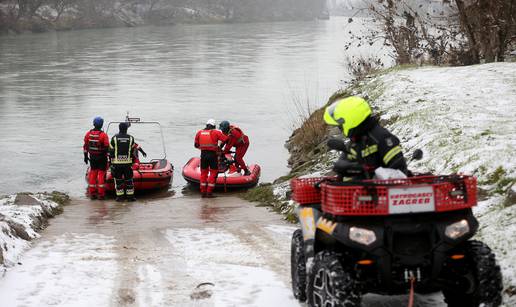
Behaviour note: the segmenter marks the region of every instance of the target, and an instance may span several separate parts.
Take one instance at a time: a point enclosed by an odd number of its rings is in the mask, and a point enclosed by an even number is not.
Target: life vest
[[[101,137],[104,132],[100,130],[90,130],[88,137],[87,143],[88,145],[88,153],[92,155],[101,155],[106,154],[107,148],[103,145],[101,141]]]
[[[114,146],[113,150],[114,154],[111,163],[114,164],[132,164],[133,162],[134,139],[132,136],[124,134],[119,134],[114,136],[112,142]]]
[[[199,136],[199,149],[203,150],[216,151],[218,150],[218,140],[214,140],[212,133],[215,130],[201,130]]]
[[[237,145],[243,143],[244,143],[245,139],[244,140],[245,136],[243,132],[239,127],[231,125],[229,131],[228,130],[228,135],[231,135],[233,130],[235,130],[239,132],[241,136],[236,140],[235,145]]]

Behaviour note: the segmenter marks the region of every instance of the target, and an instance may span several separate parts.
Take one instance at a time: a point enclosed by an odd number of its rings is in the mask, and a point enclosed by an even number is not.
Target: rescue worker
[[[94,128],[88,131],[85,136],[83,148],[84,154],[84,161],[86,164],[90,163],[90,169],[88,179],[89,186],[88,191],[89,196],[92,200],[97,198],[101,200],[105,199],[105,178],[108,161],[108,157],[109,139],[106,133],[102,131],[103,123],[104,121],[102,117],[95,117],[93,120],[93,124]]]
[[[343,134],[351,140],[348,146],[348,152],[343,154],[340,158],[360,163],[363,167],[367,178],[372,178],[375,170],[379,167],[397,169],[406,174],[408,173],[406,161],[402,153],[399,139],[386,129],[379,124],[375,118],[371,116],[372,112],[370,107],[366,100],[360,97],[352,96],[337,101],[325,109],[324,120],[327,124],[339,127]]]
[[[229,138],[216,128],[216,124],[214,119],[209,119],[204,129],[198,131],[195,137],[194,143],[194,147],[201,150],[201,166],[200,189],[202,197],[207,197],[209,198],[214,197],[213,192],[218,172],[218,154],[220,150],[219,146],[219,142],[226,142]]]
[[[227,137],[228,135],[228,140],[225,144],[223,151],[224,155],[225,154],[229,153],[232,147],[235,147],[235,156],[234,154],[235,163],[239,171],[243,170],[245,175],[247,176],[251,174],[246,165],[243,159],[246,153],[249,146],[249,138],[243,132],[239,127],[232,125],[227,121],[223,121],[219,124],[219,128]]]
[[[128,201],[135,201],[134,193],[133,172],[132,165],[134,161],[134,155],[137,150],[134,139],[131,135],[127,134],[128,127],[128,123],[124,122],[119,124],[119,133],[112,137],[110,144],[111,170],[115,183],[116,197],[116,201],[122,201],[125,195]]]
[[[147,156],[147,154],[146,153],[138,143],[135,143],[134,146],[135,150],[133,152],[133,167],[132,165],[133,170],[135,170],[139,169],[139,165],[141,161],[140,162],[139,156],[139,152],[142,153],[143,157],[146,158]]]

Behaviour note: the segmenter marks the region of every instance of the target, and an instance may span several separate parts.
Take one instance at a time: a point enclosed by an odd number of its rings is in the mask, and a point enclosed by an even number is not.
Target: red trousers
[[[218,169],[208,168],[204,168],[206,169],[201,169],[200,186],[200,192],[203,194],[208,193],[212,193],[215,187],[216,178],[218,173]]]
[[[249,142],[245,142],[240,144],[235,147],[235,153],[234,157],[236,166],[240,169],[246,171],[247,167],[243,159],[246,153],[249,146]]]
[[[104,197],[105,195],[105,177],[106,171],[101,169],[95,169],[91,168],[89,173],[89,177],[88,179],[89,185],[88,192],[89,190],[89,195],[93,196],[98,194],[99,197]]]

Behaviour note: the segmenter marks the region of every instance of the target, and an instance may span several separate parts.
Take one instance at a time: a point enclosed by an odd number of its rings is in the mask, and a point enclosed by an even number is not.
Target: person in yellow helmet
[[[372,111],[367,101],[360,97],[353,96],[338,100],[325,109],[324,120],[328,125],[338,126],[342,133],[352,141],[348,145],[348,151],[341,156],[342,159],[362,164],[366,173],[370,179],[377,168],[382,167],[397,169],[407,174],[407,164],[402,152],[399,139],[390,132],[386,128],[382,127],[372,115]]]

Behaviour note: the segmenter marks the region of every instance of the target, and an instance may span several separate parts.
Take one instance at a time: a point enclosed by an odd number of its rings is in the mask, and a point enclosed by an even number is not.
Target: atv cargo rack
[[[321,203],[323,212],[336,216],[384,215],[427,212],[439,212],[459,210],[474,207],[477,202],[477,181],[475,177],[462,175],[450,175],[448,176],[428,176],[410,177],[405,179],[373,180],[338,182],[335,177],[297,178],[292,180],[291,185],[293,193],[293,200],[302,205]]]

